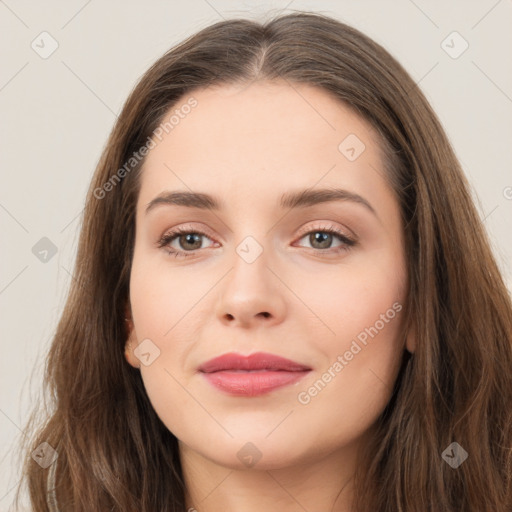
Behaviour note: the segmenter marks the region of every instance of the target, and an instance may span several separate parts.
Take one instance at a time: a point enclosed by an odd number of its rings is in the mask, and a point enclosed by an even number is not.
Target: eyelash
[[[173,255],[178,258],[193,256],[198,249],[191,251],[181,251],[174,249],[168,247],[171,242],[180,235],[187,234],[193,234],[210,238],[207,234],[202,231],[191,229],[185,226],[186,227],[179,227],[163,235],[157,243],[158,248],[162,248],[167,247],[167,251],[169,255]],[[321,227],[306,231],[299,236],[299,240],[312,233],[325,233],[335,235],[344,245],[334,248],[334,252],[329,248],[324,250],[320,249],[311,249],[319,253],[333,253],[338,254],[349,250],[358,243],[357,241],[349,237],[333,226],[329,226],[327,227]]]

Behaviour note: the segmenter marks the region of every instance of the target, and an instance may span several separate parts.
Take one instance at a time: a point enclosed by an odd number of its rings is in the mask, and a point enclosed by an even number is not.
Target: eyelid
[[[331,221],[315,220],[317,221],[310,221],[304,226],[300,228],[296,236],[296,237],[300,237],[313,231],[329,230],[337,232],[354,241],[358,241],[358,238],[353,231],[347,228],[339,228]],[[161,239],[165,237],[167,233],[186,232],[193,232],[204,235],[213,240],[216,238],[209,229],[205,227],[196,228],[193,224],[184,224],[176,227],[167,229],[160,238]],[[325,223],[318,225],[309,225],[314,222]],[[349,232],[344,232],[344,229]]]
[[[182,224],[175,227],[170,228],[165,230],[163,234],[161,235],[160,240],[167,236],[169,234],[177,235],[183,233],[195,233],[200,234],[209,238],[215,241],[215,237],[211,231],[207,228],[203,226],[198,227],[193,224]]]
[[[299,230],[298,238],[302,238],[304,234],[305,235],[315,231],[329,231],[334,232],[354,242],[358,242],[358,238],[353,231],[347,228],[341,228],[339,227],[331,221],[310,221],[313,222],[318,222],[321,224],[311,226],[309,222],[305,227],[304,227]]]

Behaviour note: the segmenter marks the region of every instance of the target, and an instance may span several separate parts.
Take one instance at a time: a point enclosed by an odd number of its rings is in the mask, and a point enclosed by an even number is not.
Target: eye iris
[[[179,237],[179,241],[180,245],[184,248],[188,248],[192,250],[198,249],[201,248],[202,243],[201,242],[201,235],[200,235],[196,233],[188,233]],[[187,247],[186,243],[191,243],[194,247]]]
[[[332,234],[325,232],[317,232],[310,234],[310,242],[313,247],[318,248],[328,248],[331,244],[332,240]],[[315,247],[314,243],[317,243],[315,242],[320,242],[320,247]]]

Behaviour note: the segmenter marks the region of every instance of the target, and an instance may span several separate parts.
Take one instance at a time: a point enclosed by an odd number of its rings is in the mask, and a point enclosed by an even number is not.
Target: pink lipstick
[[[256,396],[264,394],[276,389],[296,382],[311,371],[310,367],[273,354],[260,352],[246,356],[235,353],[228,353],[205,362],[198,369],[211,384],[222,391],[235,396]]]

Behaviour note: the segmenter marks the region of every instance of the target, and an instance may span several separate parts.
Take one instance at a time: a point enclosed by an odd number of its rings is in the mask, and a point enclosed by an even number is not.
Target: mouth
[[[228,394],[238,396],[256,396],[264,394],[281,387],[295,383],[311,371],[310,367],[282,357],[267,353],[255,353],[248,356],[234,353],[228,353],[203,363],[198,370],[211,385]]]

